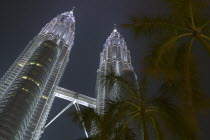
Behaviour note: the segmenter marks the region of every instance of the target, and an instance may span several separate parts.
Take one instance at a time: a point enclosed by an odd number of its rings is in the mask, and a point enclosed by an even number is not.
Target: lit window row
[[[29,92],[29,90],[24,88],[20,88],[23,90],[27,92]]]
[[[31,124],[34,126],[36,126],[36,124],[34,123]]]
[[[39,63],[33,62],[28,63],[31,65],[35,65],[41,67],[43,67],[43,65]]]
[[[27,92],[31,94],[33,97],[34,95],[30,92],[29,91],[29,90],[25,88],[21,88],[22,90]]]
[[[23,79],[27,79],[34,82],[37,86],[41,86],[40,85],[38,82],[31,78],[26,76],[22,76],[21,78]]]

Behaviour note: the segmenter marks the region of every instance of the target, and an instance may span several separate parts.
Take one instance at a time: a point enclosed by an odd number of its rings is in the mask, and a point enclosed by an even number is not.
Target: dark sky
[[[106,39],[113,29],[114,24],[119,24],[128,22],[130,16],[138,16],[149,15],[151,16],[166,12],[165,8],[159,0],[32,0],[14,0],[12,1],[8,0],[0,2],[0,39],[1,43],[0,54],[0,75],[3,75],[28,43],[40,31],[42,27],[54,17],[63,12],[71,10],[75,5],[76,7],[74,13],[76,20],[76,29],[75,40],[70,57],[70,61],[67,67],[64,75],[60,83],[60,86],[95,98],[95,87],[96,71],[98,67],[99,59],[99,54],[102,50]],[[67,111],[51,125],[47,128],[42,136],[41,140],[74,140],[84,136],[84,132],[78,128],[76,124],[71,122],[71,118],[67,115]],[[146,52],[148,44],[147,40],[143,38],[136,40],[133,37],[132,33],[119,27],[118,30],[124,37],[128,45],[128,49],[131,51],[132,63],[138,76],[141,66],[141,61]],[[54,103],[48,119],[48,121],[60,111],[64,107],[69,103],[60,99],[56,99]],[[210,123],[205,117],[205,125],[201,125],[207,133]],[[203,71],[208,76],[203,76],[205,80],[209,79],[209,67]],[[205,59],[209,61],[209,59],[205,53],[200,59]],[[208,62],[202,61],[202,65],[210,64]],[[69,111],[74,109],[73,107]]]

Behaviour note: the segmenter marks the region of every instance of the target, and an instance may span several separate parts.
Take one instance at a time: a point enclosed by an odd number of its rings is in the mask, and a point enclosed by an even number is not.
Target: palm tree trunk
[[[149,140],[148,127],[147,129],[146,120],[144,113],[141,113],[142,117],[143,133],[144,133],[144,140]]]

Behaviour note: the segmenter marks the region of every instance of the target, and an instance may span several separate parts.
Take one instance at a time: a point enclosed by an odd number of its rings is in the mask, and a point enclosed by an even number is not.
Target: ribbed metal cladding
[[[47,40],[40,44],[40,45],[35,51],[12,84],[8,89],[6,94],[3,95],[0,101],[0,140],[18,140],[22,137],[23,131],[25,131],[28,122],[33,110],[34,110],[45,86],[47,80],[52,69],[55,64],[59,51],[59,49],[54,41]]]
[[[100,60],[99,67],[97,71],[96,88],[97,103],[96,104],[97,111],[99,114],[103,114],[105,107],[105,100],[108,99],[112,99],[118,97],[124,96],[124,94],[122,90],[120,85],[116,83],[111,87],[107,87],[109,86],[105,84],[105,81],[104,76],[108,75],[110,73],[114,73],[114,74],[123,78],[127,80],[131,76],[132,76],[131,80],[128,82],[132,82],[136,83],[137,79],[131,63],[131,59],[129,49],[128,51],[126,43],[125,41],[121,34],[115,29],[113,31],[107,39],[104,45],[103,51],[101,52],[100,56]]]

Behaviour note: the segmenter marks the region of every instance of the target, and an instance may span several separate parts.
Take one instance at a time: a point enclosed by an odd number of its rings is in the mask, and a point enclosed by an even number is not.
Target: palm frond
[[[176,36],[173,36],[166,39],[162,40],[156,44],[154,44],[152,49],[147,56],[145,56],[144,62],[146,65],[146,72],[147,72],[158,77],[162,75],[163,73],[167,78],[172,79],[174,79],[176,76],[176,71],[174,71],[174,56],[176,53],[176,46],[177,48],[176,42],[181,38],[192,35],[189,33],[180,35]]]
[[[187,44],[183,44],[183,46],[179,48],[178,52],[177,60],[176,59],[177,68],[179,71],[180,75],[180,79],[178,84],[180,89],[179,89],[181,94],[182,92],[184,96],[184,102],[187,102],[193,106],[194,109],[199,109],[199,110],[203,108],[209,107],[209,97],[206,95],[204,93],[200,84],[201,79],[200,78],[200,74],[198,70],[198,66],[195,60],[195,56],[189,51],[190,44],[188,42]]]
[[[159,140],[166,140],[165,136],[164,135],[158,122],[153,116],[149,116],[151,124],[152,124],[152,128],[154,129],[156,139]]]
[[[197,139],[196,133],[194,132],[197,132],[196,128],[189,118],[186,119],[184,116],[187,114],[183,114],[183,110],[178,106],[172,102],[171,103],[170,99],[164,96],[161,96],[155,100],[153,104],[154,104],[155,107],[158,107],[159,113],[152,113],[154,120],[156,119],[162,123],[163,128],[159,128],[162,129],[164,129],[162,131],[165,131],[166,134],[170,134],[170,133],[180,139],[185,139],[189,138],[193,139]],[[161,132],[161,131],[160,129],[159,132]]]
[[[131,23],[129,24],[124,24],[120,25],[124,28],[126,28],[131,29],[136,37],[140,35],[141,34],[146,35],[149,37],[153,36],[158,34],[159,36],[162,34],[169,34],[169,35],[186,32],[187,31],[189,31],[190,30],[184,27],[185,26],[180,26],[175,23],[174,22],[171,18],[156,17],[154,18],[148,17],[144,17],[140,19],[136,18],[137,17],[132,17],[131,19]]]
[[[210,20],[208,20],[204,22],[199,28],[199,29],[201,32],[203,34],[209,37],[210,37]]]
[[[80,115],[81,115],[83,120],[85,123],[86,128],[88,132],[89,131],[90,133],[93,121],[97,123],[95,123],[96,127],[98,125],[100,125],[101,119],[101,117],[94,109],[90,108],[85,108],[81,110],[81,114],[79,114],[76,112],[72,112],[69,114],[73,117],[72,121],[73,119],[73,122],[77,122],[81,125],[79,125],[82,129],[83,125],[82,127],[82,122],[80,120]]]
[[[209,55],[210,55],[210,36],[209,38],[208,36],[209,40],[206,40],[206,38],[200,35],[197,35],[197,38],[202,46],[206,49]]]
[[[194,126],[194,125],[188,117],[186,119],[185,117],[187,113],[183,112],[184,110],[180,103],[178,99],[176,87],[173,83],[171,83],[167,82],[162,84],[158,94],[159,96],[154,98],[153,100],[150,100],[150,105],[149,102],[147,107],[148,113],[147,118],[149,118],[149,121],[155,131],[156,136],[160,139],[171,139],[170,137],[181,139],[185,139],[192,136],[197,137],[195,132],[197,132],[196,126]]]
[[[136,133],[135,135],[134,130],[128,127],[126,127],[126,128],[121,125],[117,127],[114,132],[115,136],[116,137],[112,140],[129,140],[127,139],[132,140],[136,140]]]
[[[175,18],[175,19],[181,23],[183,23],[189,27],[190,28],[191,28],[190,25],[194,26],[196,26],[192,24],[195,24],[196,18],[197,17],[201,16],[201,12],[206,6],[207,5],[205,1],[203,0],[171,0],[163,0],[167,2],[171,10],[170,15],[171,16]]]
[[[122,90],[120,91],[125,91],[130,98],[132,98],[138,102],[139,102],[139,97],[137,96],[139,96],[135,90],[134,87],[129,84],[126,79],[123,78],[119,76],[115,76],[117,75],[110,73],[112,74],[107,75],[106,77],[106,81],[105,86],[106,84],[108,88],[112,88],[115,83],[119,85],[119,86]]]

